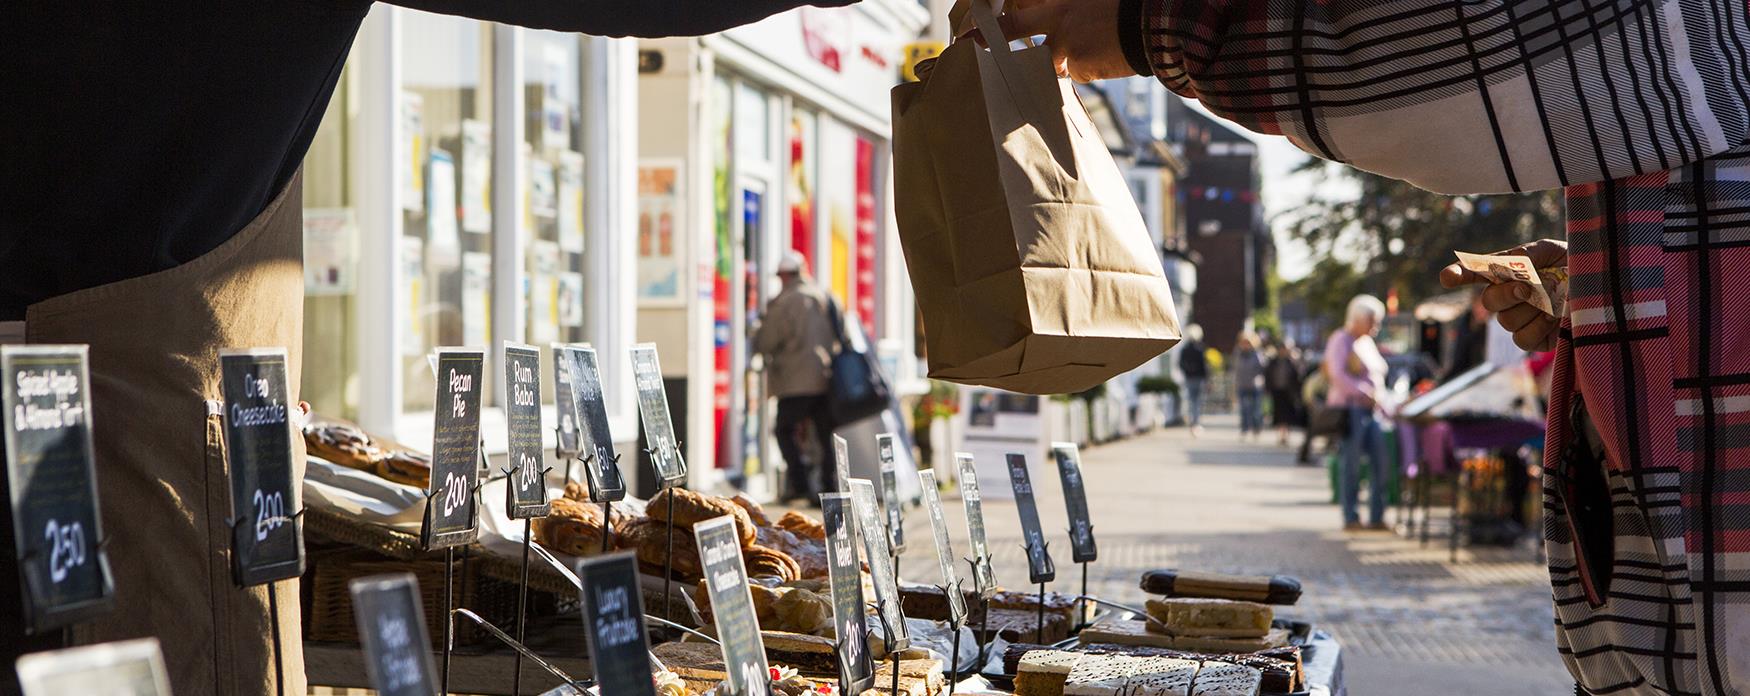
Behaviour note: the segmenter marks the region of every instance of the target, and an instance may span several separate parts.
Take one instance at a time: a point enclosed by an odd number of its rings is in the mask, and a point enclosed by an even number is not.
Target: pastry
[[[770,626],[762,617],[761,627],[814,635],[825,635],[832,630],[832,605],[829,598],[808,590],[796,588],[781,588],[784,590],[771,606],[773,615]]]
[[[1286,576],[1244,576],[1213,573],[1160,569],[1144,572],[1140,583],[1141,589],[1150,594],[1177,597],[1200,597],[1230,599],[1280,605],[1291,605],[1297,602],[1302,592],[1301,584],[1297,579]]]
[[[991,608],[988,622],[968,623],[968,627],[977,634],[985,630],[986,623],[990,632],[1010,642],[1053,643],[1069,637],[1071,622],[1066,615],[1046,612],[1043,633],[1038,632],[1039,624],[1037,610],[1024,610]]]
[[[673,499],[673,521],[676,527],[691,528],[694,524],[726,515],[734,516],[743,547],[756,541],[757,530],[745,509],[727,499],[707,495],[686,489],[670,487],[662,490],[647,503],[646,510],[651,519],[668,520],[669,508],[669,497]]]
[[[590,515],[588,507],[566,499],[554,500],[549,515],[534,519],[531,526],[535,542],[552,551],[577,556],[593,555],[602,552],[603,530],[598,515]]]
[[[1052,650],[1031,650],[1021,656],[1015,669],[1014,687],[1016,696],[1062,696],[1066,681],[1071,671],[1083,656],[1076,653]]]
[[[634,550],[641,566],[655,569],[655,574],[659,577],[672,539],[673,558],[672,569],[676,579],[690,580],[702,577],[703,570],[695,540],[689,530],[679,527],[671,528],[659,521],[649,518],[639,518],[630,522],[617,532],[614,540],[621,549]]]
[[[941,661],[933,658],[909,659],[902,657],[899,663],[899,672],[900,696],[933,696],[943,692],[946,686],[946,680]],[[881,661],[876,664],[876,672],[873,689],[864,692],[864,696],[871,694],[891,694],[892,674],[892,661]]]
[[[1217,661],[1204,662],[1198,672],[1191,691],[1191,696],[1256,696],[1259,692],[1261,684],[1261,675],[1259,671],[1250,667]]]
[[[422,489],[428,488],[431,475],[431,460],[427,455],[405,451],[397,451],[387,455],[379,461],[377,469],[378,475],[388,480]]]
[[[302,431],[307,453],[339,465],[375,473],[377,462],[385,455],[381,450],[363,430],[349,424],[327,422],[307,424]]]
[[[825,538],[825,531],[823,523],[795,511],[788,511],[777,523],[778,527],[807,539],[824,542]]]
[[[743,549],[743,557],[748,575],[752,577],[767,577],[778,578],[780,583],[801,579],[801,570],[797,561],[782,552],[756,545],[752,545]]]
[[[1200,667],[1200,662],[1196,660],[1162,657],[1151,657],[1145,674],[1132,674],[1127,679],[1124,692],[1129,696],[1189,696]]]
[[[760,635],[769,662],[775,664],[780,663],[796,668],[799,673],[806,676],[836,677],[838,665],[834,640],[816,636],[784,631],[762,630]]]
[[[727,678],[720,647],[706,642],[679,641],[662,643],[652,646],[651,652],[669,670],[684,680],[688,689],[702,694]]]
[[[746,512],[751,522],[757,527],[770,527],[774,525],[766,514],[763,506],[743,492],[727,499],[740,507]]]
[[[1253,602],[1206,598],[1159,598],[1146,601],[1151,628],[1165,634],[1179,636],[1242,637],[1260,637],[1269,631],[1274,613],[1271,607]]]
[[[824,543],[806,539],[786,530],[775,527],[764,526],[758,528],[756,544],[785,553],[799,564],[801,578],[827,578],[830,571]]]

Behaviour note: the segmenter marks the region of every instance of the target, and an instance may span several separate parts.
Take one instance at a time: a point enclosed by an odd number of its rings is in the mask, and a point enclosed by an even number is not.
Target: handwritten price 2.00
[[[446,473],[442,504],[444,517],[447,517],[467,504],[469,496],[469,481],[467,476],[458,476],[453,473]]]
[[[86,561],[86,542],[82,523],[76,521],[64,526],[52,518],[45,526],[44,536],[49,545],[50,557],[49,567],[52,582],[59,583],[67,579],[72,568],[83,565]]]
[[[279,492],[265,494],[258,488],[253,495],[253,501],[256,509],[255,536],[257,542],[264,541],[272,531],[282,526],[287,520],[285,509],[283,494]]]

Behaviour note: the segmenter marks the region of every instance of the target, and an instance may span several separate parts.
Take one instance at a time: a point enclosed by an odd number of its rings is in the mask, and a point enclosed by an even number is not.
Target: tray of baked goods
[[[1170,696],[1312,696],[1339,693],[1338,645],[1307,622],[1276,616],[1276,607],[1295,603],[1300,597],[1300,583],[1289,577],[1238,576],[1159,569],[1144,574],[1141,585],[1151,596],[1141,607],[1105,613],[1073,637],[1053,642],[1010,642],[988,661],[982,675],[994,685],[1022,696],[1119,693]]]

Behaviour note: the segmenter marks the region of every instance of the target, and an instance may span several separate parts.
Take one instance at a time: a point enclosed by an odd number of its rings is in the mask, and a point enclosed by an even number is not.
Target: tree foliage
[[[1306,299],[1311,312],[1339,320],[1349,299],[1361,291],[1383,297],[1396,288],[1403,309],[1442,292],[1437,271],[1453,261],[1453,250],[1484,252],[1499,250],[1539,238],[1563,237],[1561,200],[1557,192],[1504,195],[1448,195],[1432,193],[1403,182],[1322,160],[1310,159],[1296,169],[1296,175],[1315,178],[1314,194],[1303,206],[1278,216],[1282,230],[1311,249],[1314,265],[1310,275],[1285,287],[1285,295]]]

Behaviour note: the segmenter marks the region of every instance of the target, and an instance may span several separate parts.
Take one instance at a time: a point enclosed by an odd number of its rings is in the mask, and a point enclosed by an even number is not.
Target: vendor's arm
[[[439,13],[463,16],[533,28],[607,36],[659,37],[709,34],[760,20],[770,15],[804,5],[837,6],[852,4],[857,0],[388,0],[393,4]]]
[[[1746,58],[1721,37],[1746,33],[1743,13],[1720,13],[1716,2],[1653,2],[1626,12],[1619,4],[1581,0],[1466,0],[1014,0],[1019,6],[1005,23],[1012,33],[1045,34],[1063,72],[1080,79],[1154,74],[1170,89],[1256,132],[1283,135],[1311,154],[1414,183],[1429,190],[1465,193],[1547,189],[1669,169],[1735,147],[1750,133],[1750,115],[1738,70]]]

